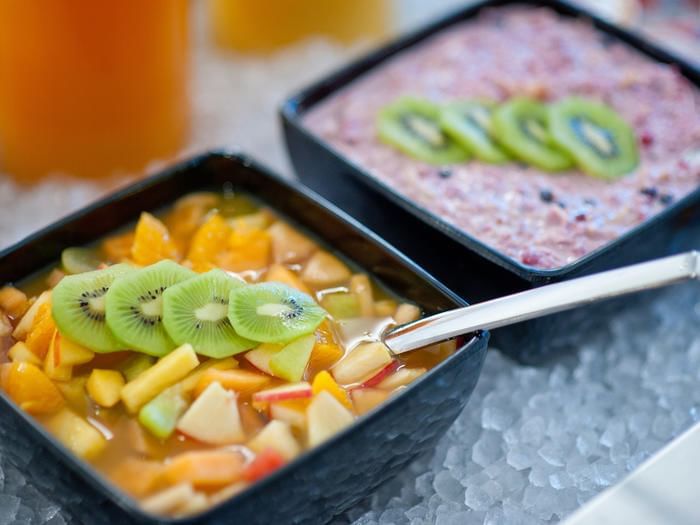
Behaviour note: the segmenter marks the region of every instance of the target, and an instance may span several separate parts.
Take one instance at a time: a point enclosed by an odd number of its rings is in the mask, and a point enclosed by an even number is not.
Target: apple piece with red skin
[[[272,448],[268,448],[256,456],[256,457],[245,469],[243,473],[243,478],[249,482],[253,482],[265,477],[286,464],[286,461],[282,455]]]
[[[312,397],[312,386],[307,382],[298,382],[270,389],[260,391],[253,394],[252,398],[254,402],[271,402],[296,399],[303,399]]]
[[[383,343],[377,342],[361,344],[357,346],[330,370],[335,380],[341,385],[360,384],[371,378],[379,371],[391,363],[393,359],[389,350]]]
[[[362,383],[357,388],[369,388],[377,386],[385,380],[398,369],[401,364],[398,360],[395,359],[385,366],[374,375]]]

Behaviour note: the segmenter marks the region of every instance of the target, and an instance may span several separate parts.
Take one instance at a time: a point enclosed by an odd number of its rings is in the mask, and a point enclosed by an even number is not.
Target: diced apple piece
[[[235,230],[242,231],[259,230],[267,228],[274,219],[271,213],[267,210],[264,209],[259,211],[236,216],[236,217],[229,219],[229,225]]]
[[[145,511],[157,515],[163,515],[172,513],[184,506],[194,497],[195,493],[190,483],[182,483],[165,489],[141,501],[141,508]]]
[[[45,373],[50,379],[58,381],[69,381],[72,376],[72,367],[68,365],[57,366],[57,362],[56,353],[59,343],[60,336],[57,330],[54,330],[52,338],[49,345],[49,349],[45,356],[43,369]]]
[[[272,240],[272,248],[274,261],[278,263],[290,263],[303,261],[309,257],[317,248],[315,243],[285,223],[280,221],[267,228]]]
[[[394,319],[396,323],[400,325],[408,323],[416,320],[420,318],[421,312],[419,308],[415,304],[403,303],[399,305],[394,315]]]
[[[267,343],[263,343],[254,349],[247,352],[242,356],[258,369],[270,375],[275,375],[270,367],[270,361],[272,357],[281,351],[284,345]]]
[[[39,295],[39,296],[29,308],[15,328],[12,334],[13,337],[18,340],[24,340],[26,337],[34,322],[37,313],[42,305],[50,302],[51,293],[50,291],[46,291]]]
[[[173,433],[176,427],[178,420],[187,409],[188,403],[184,396],[181,384],[179,383],[166,389],[140,409],[138,418],[140,423],[153,435],[161,439],[166,439]]]
[[[298,399],[310,398],[312,395],[312,386],[307,382],[299,382],[257,392],[253,396],[253,401],[260,402],[271,402]]]
[[[200,492],[196,492],[188,501],[174,512],[173,516],[177,518],[192,516],[206,510],[209,506],[209,499],[205,493]]]
[[[284,466],[287,462],[283,456],[273,448],[267,448],[256,456],[256,457],[246,468],[243,475],[246,480],[250,482],[254,482],[267,476],[276,470]]]
[[[350,291],[357,298],[359,305],[360,315],[364,317],[371,317],[375,315],[374,306],[374,300],[372,286],[368,276],[364,274],[356,274],[351,277],[349,285]]]
[[[426,368],[402,368],[387,377],[377,384],[377,387],[386,390],[393,390],[401,386],[408,385],[426,372]]]
[[[242,427],[235,393],[225,390],[217,381],[210,384],[204,392],[198,397],[181,418],[177,425],[179,431],[190,437],[206,443],[218,445],[237,443],[243,441],[245,437]]]
[[[391,394],[385,390],[374,388],[360,388],[352,390],[351,395],[356,412],[360,415],[362,415],[370,411],[385,401]]]
[[[9,318],[4,311],[0,310],[0,337],[4,338],[11,335],[13,328],[11,322]]]
[[[302,380],[313,349],[317,339],[313,333],[296,339],[282,348],[283,349],[271,357],[269,364],[270,368],[275,376],[291,382],[298,382]]]
[[[284,284],[308,294],[311,293],[309,288],[304,283],[297,274],[281,264],[273,264],[269,269],[265,277],[265,282],[276,282]]]
[[[8,396],[24,410],[32,414],[44,414],[57,412],[64,404],[64,398],[56,386],[41,369],[35,365],[25,362],[16,362],[3,365],[2,374],[2,386]]]
[[[112,481],[123,490],[132,496],[138,498],[142,498],[151,492],[155,487],[164,469],[164,465],[159,461],[146,460],[129,457],[122,460],[111,470],[109,476]]]
[[[388,299],[384,299],[374,302],[374,308],[375,316],[380,317],[392,317],[397,309],[397,304],[395,301]]]
[[[127,382],[133,381],[137,377],[143,372],[152,366],[156,360],[154,357],[147,355],[138,353],[130,357],[124,362],[121,364],[120,369]]]
[[[351,424],[354,419],[353,414],[328,392],[323,391],[316,395],[307,409],[308,431],[308,442],[309,446],[315,446],[328,439]]]
[[[264,427],[268,420],[268,418],[251,405],[253,404],[247,402],[241,403],[239,397],[239,413],[243,430],[247,437],[257,434]]]
[[[267,385],[272,380],[269,376],[245,370],[234,369],[232,370],[224,370],[210,369],[200,376],[198,383],[194,390],[194,396],[198,397],[211,383],[216,382],[220,383],[225,389],[234,391],[242,396],[249,396]]]
[[[55,340],[51,343],[55,345],[54,352],[54,362],[55,366],[72,366],[84,364],[90,362],[94,357],[94,352],[71,341],[57,333]]]
[[[300,454],[301,448],[292,433],[288,424],[278,420],[271,420],[248,444],[248,448],[259,454],[269,448],[273,449],[282,455],[288,461],[290,461]]]
[[[6,312],[15,319],[19,319],[27,310],[29,307],[29,303],[26,294],[13,286],[5,286],[0,289],[0,309]]]
[[[324,251],[318,251],[307,262],[300,276],[304,282],[316,288],[324,288],[333,286],[345,282],[351,277],[351,273],[347,266],[337,258],[329,253]]]
[[[166,388],[174,384],[183,378],[200,363],[191,345],[185,344],[159,360],[156,364],[125,385],[121,391],[121,396],[124,403],[129,412],[134,413]]]
[[[279,401],[270,404],[270,416],[275,419],[285,422],[294,427],[302,431],[304,431],[306,427],[306,410],[309,398],[302,400]]]
[[[313,394],[316,395],[323,391],[327,391],[347,408],[351,410],[353,407],[347,392],[340,386],[336,382],[330,374],[325,370],[318,373],[314,378],[312,385]]]
[[[238,368],[239,365],[237,360],[231,357],[220,359],[210,359],[202,363],[189,374],[182,382],[182,386],[183,392],[188,393],[193,392],[199,383],[200,378],[210,370],[229,370]]]
[[[103,451],[107,444],[106,440],[101,433],[83,418],[77,415],[69,409],[64,409],[51,417],[46,423],[47,427],[56,438],[75,454],[84,459],[91,459],[96,457]]]
[[[321,306],[336,320],[356,318],[361,316],[361,308],[359,300],[356,295],[345,292],[336,292],[334,293],[324,294],[320,302]]]
[[[392,360],[391,362],[381,369],[375,374],[363,382],[359,387],[374,387],[378,385],[387,378],[391,376],[400,366],[400,362],[397,360]]]
[[[359,345],[355,348],[338,363],[333,367],[331,371],[336,381],[342,385],[346,385],[354,383],[360,383],[373,375],[393,360],[387,347],[381,343],[376,343],[367,343]]]
[[[245,460],[242,454],[236,451],[220,449],[218,450],[201,450],[183,453],[176,456],[167,464],[163,476],[164,481],[170,484],[189,483],[196,488],[211,490],[225,486],[240,480],[242,476]]]
[[[13,362],[25,362],[40,366],[42,362],[26,345],[23,341],[19,341],[13,345],[8,352],[8,358]]]
[[[124,379],[120,372],[115,370],[101,369],[93,369],[86,384],[86,389],[91,398],[99,405],[108,408],[114,406],[119,402],[121,391],[125,384]]]

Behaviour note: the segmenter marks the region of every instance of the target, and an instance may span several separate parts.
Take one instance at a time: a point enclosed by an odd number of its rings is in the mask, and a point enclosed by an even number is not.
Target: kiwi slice
[[[61,260],[62,266],[67,274],[76,274],[96,270],[102,263],[95,249],[77,247],[65,248],[61,255]]]
[[[229,320],[238,334],[255,341],[276,343],[289,341],[313,331],[327,314],[310,296],[281,283],[267,282],[232,289],[229,301]]]
[[[162,322],[162,294],[169,287],[197,275],[192,271],[169,260],[164,260],[138,270],[115,281],[106,296],[106,319],[109,327],[117,338],[122,342],[124,347],[155,356],[162,356],[173,350],[175,344],[168,335]]]
[[[632,128],[610,107],[601,103],[576,97],[572,97],[561,100],[549,108],[549,127],[552,138],[556,144],[570,155],[584,172],[593,176],[609,179],[614,179],[632,171],[638,165],[638,152],[635,138]]]
[[[61,334],[67,338],[89,348],[94,351],[103,353],[121,350],[125,347],[113,334],[106,323],[106,303],[105,296],[115,280],[136,271],[134,268],[126,264],[118,264],[102,270],[97,270],[64,277],[52,291],[52,316]]]
[[[189,342],[198,354],[216,358],[227,357],[255,347],[257,343],[239,336],[234,330],[228,317],[229,299],[232,290],[245,285],[243,280],[233,277],[220,269],[215,269],[206,273],[172,286],[163,293],[163,323],[168,334],[178,346]]]
[[[494,139],[494,132],[492,120],[492,114],[495,104],[487,101],[472,100],[455,102],[445,105],[440,112],[440,124],[443,130],[459,144],[474,155],[478,159],[487,163],[500,164],[507,162],[510,158]]]
[[[382,109],[379,113],[377,123],[379,138],[386,143],[397,148],[408,155],[431,164],[449,164],[463,161],[469,158],[468,152],[461,147],[441,129],[439,122],[440,112],[439,106],[428,101],[409,97],[403,97]]]
[[[493,113],[493,124],[495,136],[502,146],[520,160],[547,171],[559,171],[572,167],[573,163],[571,158],[554,144],[548,130],[548,111],[545,105],[533,100],[522,98],[514,98],[498,107]]]

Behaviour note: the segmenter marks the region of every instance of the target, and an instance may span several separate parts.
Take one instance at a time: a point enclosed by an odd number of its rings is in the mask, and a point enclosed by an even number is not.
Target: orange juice
[[[85,177],[107,176],[115,170],[138,170],[150,160],[170,156],[181,147],[187,134],[189,115],[188,84],[188,0],[130,0],[108,1],[82,0],[0,0],[0,169],[26,181],[36,180],[48,173],[57,171]]]
[[[243,51],[263,52],[272,50],[310,35],[323,35],[332,37],[342,42],[350,42],[361,37],[380,37],[385,35],[389,29],[390,9],[390,0],[275,0],[271,1],[249,0],[209,0],[209,15],[215,40],[221,46]]]

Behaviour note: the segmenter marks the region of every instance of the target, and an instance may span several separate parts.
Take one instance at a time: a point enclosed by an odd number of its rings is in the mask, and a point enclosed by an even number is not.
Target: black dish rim
[[[10,411],[24,422],[32,436],[46,446],[85,481],[132,518],[145,523],[181,524],[207,521],[223,508],[236,505],[245,499],[254,497],[279,478],[287,475],[303,463],[331,448],[355,432],[359,432],[379,418],[383,412],[392,410],[403,398],[446,367],[450,366],[454,360],[478,350],[489,339],[488,331],[478,331],[463,342],[454,353],[411,384],[398,395],[393,396],[376,408],[359,418],[350,426],[323,443],[307,451],[274,473],[252,484],[242,491],[198,514],[184,517],[166,517],[146,512],[138,505],[138,501],[125,493],[111,482],[88,462],[81,459],[62,444],[32,416],[21,409],[0,388],[0,407]],[[358,235],[369,241],[416,276],[456,306],[466,306],[466,302],[439,282],[424,270],[359,222],[303,185],[283,178],[245,154],[235,151],[213,150],[175,164],[155,174],[117,190],[94,202],[56,221],[0,251],[0,264],[8,256],[40,242],[45,237],[74,223],[85,220],[92,212],[138,194],[155,186],[166,184],[180,174],[212,160],[221,159],[232,161],[282,185],[288,191],[311,201],[346,225]],[[205,180],[200,189],[208,188]],[[29,272],[26,277],[32,276],[33,272]]]
[[[653,60],[675,66],[694,85],[700,87],[700,70],[671,52],[656,45],[636,34],[604,20],[587,10],[560,0],[483,0],[464,8],[459,8],[449,14],[375,49],[295,93],[279,106],[278,115],[284,125],[303,135],[304,139],[349,168],[349,172],[362,183],[427,224],[493,263],[532,283],[543,283],[565,278],[570,274],[581,274],[600,258],[635,239],[657,223],[673,216],[681,210],[700,199],[700,187],[694,190],[656,214],[609,242],[566,265],[550,269],[542,269],[526,265],[492,247],[479,239],[450,224],[426,208],[403,196],[387,184],[370,174],[365,168],[348,158],[307,128],[302,122],[303,116],[317,104],[349,86],[353,82],[384,62],[456,24],[474,17],[483,9],[518,5],[534,7],[547,7],[564,16],[590,20],[596,29],[613,37]]]

